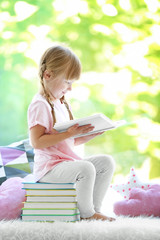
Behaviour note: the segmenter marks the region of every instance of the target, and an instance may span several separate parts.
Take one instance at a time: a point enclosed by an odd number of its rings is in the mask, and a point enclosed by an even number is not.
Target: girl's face
[[[64,76],[54,77],[51,74],[51,76],[48,80],[47,78],[46,84],[47,90],[53,98],[54,99],[52,100],[59,99],[64,96],[67,92],[72,90],[72,85],[74,81],[75,80],[66,80]]]

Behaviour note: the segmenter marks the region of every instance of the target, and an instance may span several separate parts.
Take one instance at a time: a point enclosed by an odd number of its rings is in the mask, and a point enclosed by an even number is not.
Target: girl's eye
[[[71,82],[66,80],[65,82],[69,85],[71,84]]]

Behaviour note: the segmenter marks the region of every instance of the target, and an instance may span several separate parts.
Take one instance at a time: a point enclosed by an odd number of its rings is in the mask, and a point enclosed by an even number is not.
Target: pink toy
[[[138,216],[143,215],[150,216],[152,215],[156,217],[160,216],[160,186],[159,184],[155,184],[151,186],[146,190],[139,188],[133,188],[130,192],[129,200],[123,200],[115,203],[114,206],[114,211],[116,215],[123,215]]]
[[[22,189],[23,185],[22,183],[23,179],[19,177],[13,177],[15,178],[11,178],[2,183],[2,184],[0,187],[0,220],[4,220],[2,219],[9,220],[19,218],[21,213],[21,208],[23,207],[23,203],[21,203],[25,201],[25,190]]]
[[[141,188],[145,190],[149,188],[152,184],[150,183],[146,183],[141,181],[138,177],[134,168],[133,166],[130,170],[130,173],[127,181],[125,182],[127,183],[121,184],[115,184],[111,185],[111,189],[112,188],[118,193],[123,196],[125,200],[128,200],[130,195],[131,190],[134,188]]]

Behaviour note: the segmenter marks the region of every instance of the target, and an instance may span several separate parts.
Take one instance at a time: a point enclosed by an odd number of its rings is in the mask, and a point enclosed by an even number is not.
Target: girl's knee
[[[96,174],[96,170],[93,164],[89,162],[83,162],[81,165],[79,171],[80,169],[80,174],[85,175],[83,176],[91,177],[89,176],[94,177]]]
[[[109,169],[113,171],[115,170],[115,163],[114,158],[110,155],[102,155],[100,156],[102,163],[103,161],[103,165],[104,167]]]

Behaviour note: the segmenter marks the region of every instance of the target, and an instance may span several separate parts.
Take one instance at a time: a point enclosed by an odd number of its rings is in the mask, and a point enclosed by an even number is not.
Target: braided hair
[[[59,46],[54,46],[47,49],[42,56],[40,61],[39,68],[39,74],[43,95],[49,104],[51,108],[51,111],[53,119],[53,126],[56,122],[55,112],[54,109],[54,105],[51,99],[50,95],[47,90],[44,83],[44,74],[45,70],[50,70],[54,72],[55,76],[58,76],[62,74],[62,73],[65,74],[66,79],[69,80],[75,79],[79,79],[81,71],[81,66],[80,62],[78,58],[69,48],[61,46],[57,45]],[[63,97],[60,99],[61,103],[64,103],[68,111],[70,119],[72,120],[73,116],[70,110],[69,106],[63,95]]]

